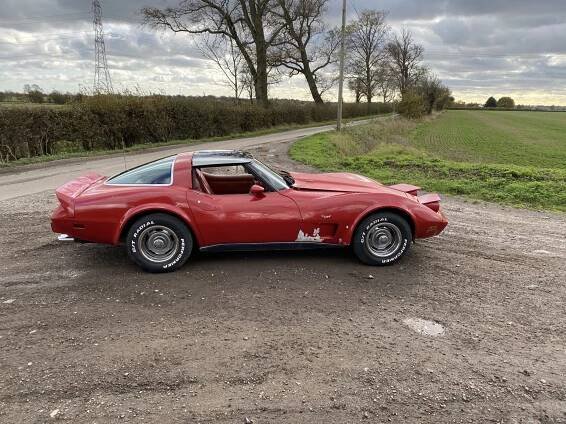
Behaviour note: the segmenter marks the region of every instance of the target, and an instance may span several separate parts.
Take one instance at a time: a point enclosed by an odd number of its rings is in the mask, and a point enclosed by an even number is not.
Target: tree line
[[[447,107],[455,109],[478,109],[482,108],[487,109],[507,109],[505,110],[513,109],[530,110],[540,108],[552,108],[550,107],[545,107],[526,105],[516,105],[515,100],[508,96],[504,96],[497,99],[491,95],[485,103],[481,104],[476,102],[466,102],[461,100],[457,101],[453,101],[448,104]]]
[[[4,91],[0,91],[0,102],[25,103],[30,103],[41,104],[46,103],[58,105],[62,105],[74,101],[79,101],[84,96],[80,94],[62,93],[56,90],[49,92],[45,92],[38,84],[25,84],[23,88],[23,92]]]
[[[514,109],[515,107],[515,102],[513,98],[509,97],[501,97],[501,98],[497,100],[496,100],[493,96],[488,98],[488,99],[484,105],[485,108],[497,108]]]
[[[449,88],[445,86],[433,72],[423,64],[424,49],[422,45],[416,43],[411,32],[405,29],[399,33],[393,32],[386,22],[387,13],[383,11],[365,10],[358,15],[357,19],[349,24],[346,30],[348,53],[347,67],[350,89],[354,92],[357,103],[364,99],[370,104],[377,96],[385,103],[399,98],[399,112],[410,117],[417,117],[425,113],[430,114],[435,109],[440,110],[453,100]]]
[[[153,28],[194,35],[198,48],[221,69],[237,99],[244,95],[264,107],[269,105],[269,86],[278,83],[283,75],[304,77],[314,103],[324,103],[323,96],[336,82],[336,68],[341,30],[328,26],[327,17],[329,0],[182,0],[176,6],[165,8],[147,7],[142,10],[145,24]],[[370,104],[378,98],[385,103],[400,99],[401,110],[411,115],[443,108],[450,97],[450,92],[431,71],[423,65],[423,47],[414,41],[412,34],[407,29],[395,34],[386,22],[387,12],[374,10],[364,10],[346,27],[347,59],[346,70],[348,85],[358,102],[365,101]]]

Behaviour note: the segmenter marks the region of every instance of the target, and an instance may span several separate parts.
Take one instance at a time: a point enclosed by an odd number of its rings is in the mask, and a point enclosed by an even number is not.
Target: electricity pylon
[[[109,94],[113,92],[113,89],[107,61],[102,20],[102,12],[100,0],[92,0],[93,24],[95,35],[95,72],[93,90],[94,94]]]

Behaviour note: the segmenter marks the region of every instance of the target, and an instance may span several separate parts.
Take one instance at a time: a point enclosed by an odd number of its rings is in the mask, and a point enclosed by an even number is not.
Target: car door
[[[292,242],[297,239],[301,217],[296,203],[291,199],[275,191],[271,192],[267,191],[259,195],[245,194],[210,194],[195,190],[189,190],[188,197],[188,203],[190,207],[203,242],[203,247],[220,244],[258,243],[277,243]]]

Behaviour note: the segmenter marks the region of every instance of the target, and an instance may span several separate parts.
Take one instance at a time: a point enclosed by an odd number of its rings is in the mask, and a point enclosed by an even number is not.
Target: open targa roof
[[[248,163],[252,161],[253,157],[250,153],[236,150],[205,150],[194,152],[192,156],[192,163],[194,167],[231,165]]]

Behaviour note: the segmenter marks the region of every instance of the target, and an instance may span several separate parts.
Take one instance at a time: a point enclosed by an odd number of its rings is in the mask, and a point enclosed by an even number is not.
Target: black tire
[[[194,245],[192,234],[186,225],[180,220],[167,214],[157,213],[144,216],[136,220],[129,229],[126,240],[126,246],[129,257],[145,271],[155,273],[171,272],[183,266],[190,256]]]
[[[383,266],[390,265],[398,261],[409,251],[412,241],[412,234],[411,227],[405,218],[397,214],[389,212],[378,212],[367,217],[359,224],[354,234],[352,244],[354,252],[360,261],[368,265],[377,266]]]

